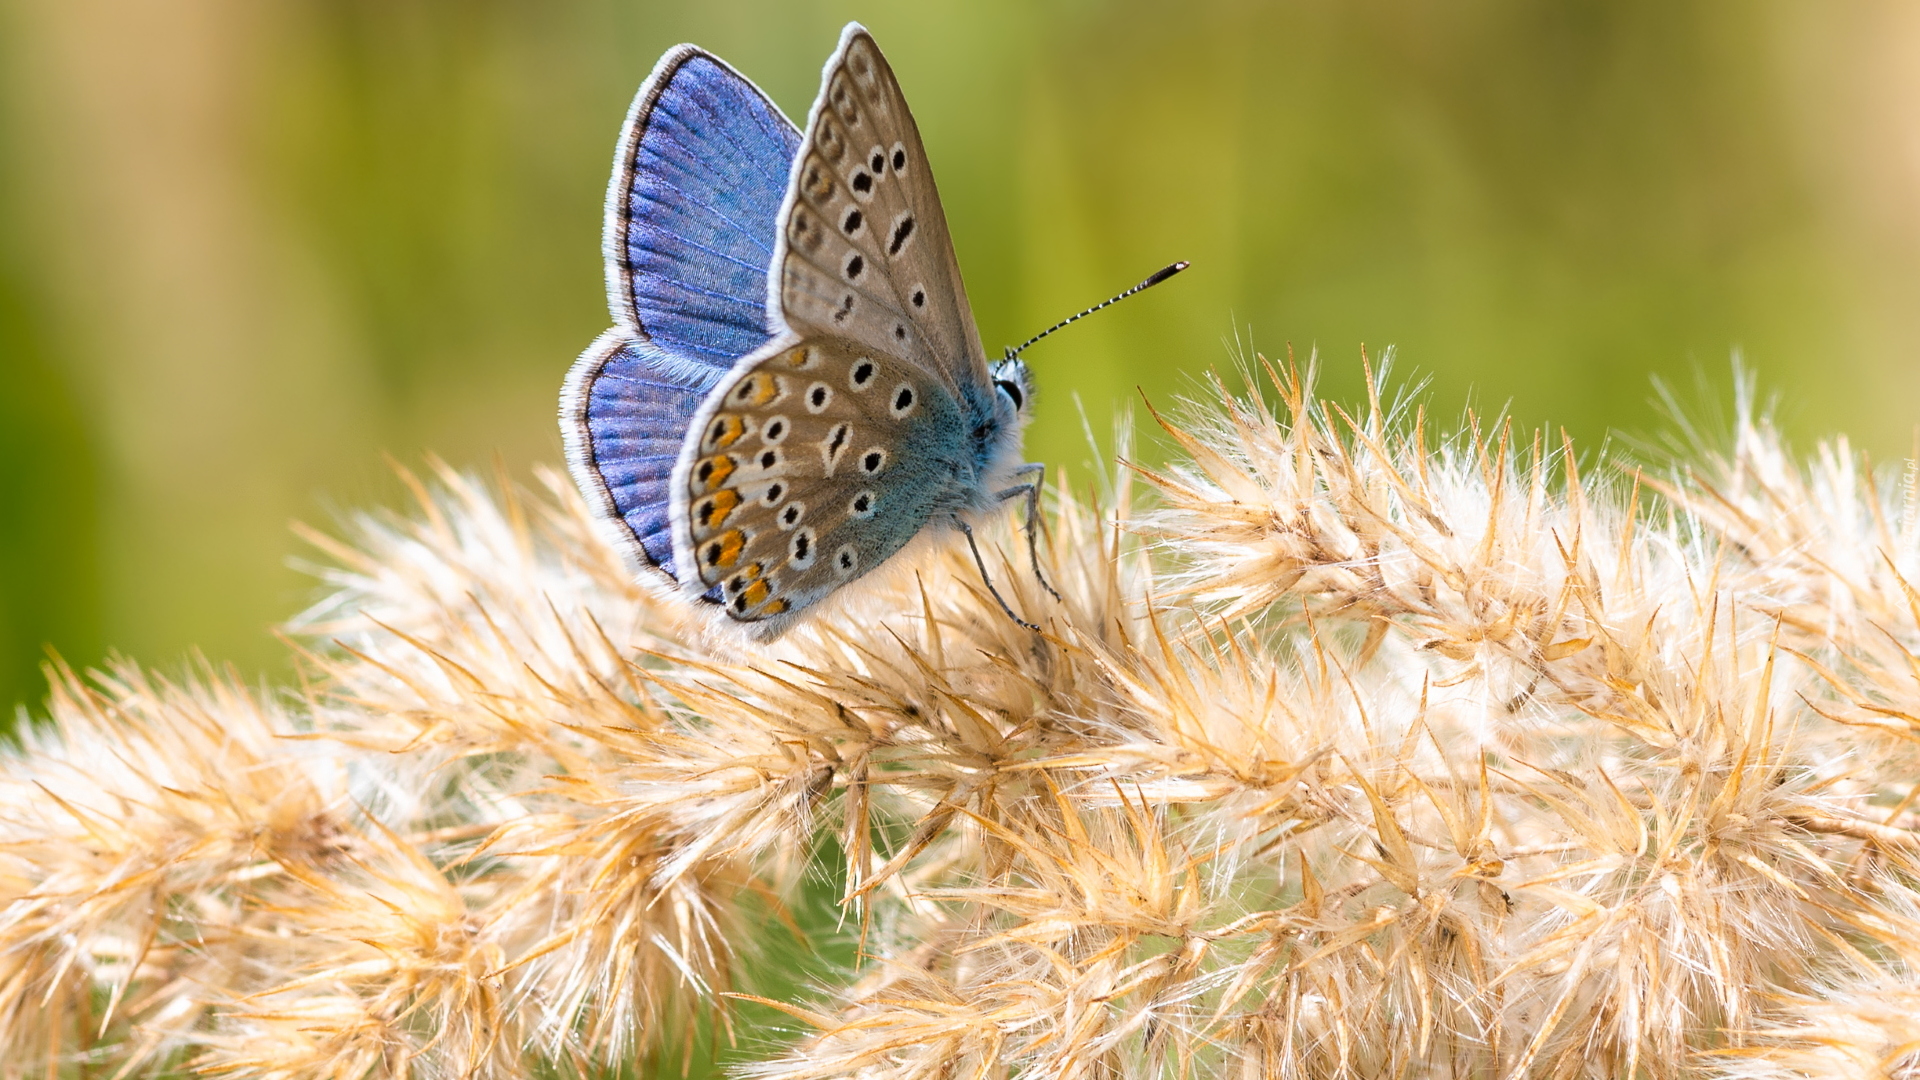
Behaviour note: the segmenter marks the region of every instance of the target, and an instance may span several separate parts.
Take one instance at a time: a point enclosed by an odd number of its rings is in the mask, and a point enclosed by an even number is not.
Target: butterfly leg
[[[1025,620],[1016,615],[992,583],[971,527],[957,515],[952,519],[955,526],[965,535],[984,584],[1007,616],[1018,625],[1036,633],[1040,631],[1040,627]]]
[[[1035,475],[1035,480],[1003,489],[994,495],[1000,501],[1024,495],[1027,501],[1025,528],[1033,574],[1042,586],[1058,601],[1063,601],[1063,597],[1048,581],[1041,570],[1038,558],[1037,545],[1041,492],[1043,488],[1046,468],[1045,464],[1036,462],[1022,465],[1012,473],[1016,476]]]

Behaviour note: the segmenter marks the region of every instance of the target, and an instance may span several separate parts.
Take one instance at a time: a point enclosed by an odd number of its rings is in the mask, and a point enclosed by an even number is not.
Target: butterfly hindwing
[[[776,256],[782,319],[801,336],[840,336],[921,366],[955,388],[989,386],[985,358],[960,278],[950,236],[921,138],[892,71],[865,29],[850,24],[823,75],[823,85],[793,167]]]
[[[637,341],[618,328],[603,333],[574,364],[561,395],[562,427],[570,469],[598,515],[610,523],[630,553],[673,578],[675,572],[670,516],[670,482],[688,427],[718,376],[673,360],[651,342]]]
[[[917,367],[842,337],[795,343],[750,366],[712,395],[690,435],[676,472],[677,555],[685,584],[702,592],[718,587],[729,617],[775,628],[836,589],[881,564],[950,503],[953,465],[962,458],[965,428],[960,407],[941,381]]]

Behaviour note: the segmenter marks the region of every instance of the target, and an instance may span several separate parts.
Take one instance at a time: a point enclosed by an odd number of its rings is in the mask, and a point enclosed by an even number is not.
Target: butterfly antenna
[[[1011,347],[1006,350],[1005,359],[1012,360],[1028,348],[1049,335],[1077,321],[1168,279],[1189,267],[1190,262],[1183,260],[1168,265],[1134,286],[1104,301],[1067,318],[1039,333],[1017,347]]]

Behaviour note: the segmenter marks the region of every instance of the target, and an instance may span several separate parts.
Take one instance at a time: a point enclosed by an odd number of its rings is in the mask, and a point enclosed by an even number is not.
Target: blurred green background
[[[1033,453],[1072,466],[1088,458],[1070,392],[1081,394],[1099,430],[1137,384],[1161,399],[1242,343],[1321,348],[1331,393],[1356,393],[1358,347],[1398,346],[1402,371],[1428,375],[1444,413],[1471,400],[1590,439],[1657,426],[1648,377],[1725,376],[1736,349],[1785,400],[1788,429],[1802,439],[1844,429],[1883,460],[1910,454],[1920,384],[1920,10],[1909,2],[1400,0],[882,3],[562,0],[0,0],[0,704],[39,699],[42,646],[87,664],[112,647],[169,667],[193,647],[272,676],[284,661],[267,628],[312,598],[287,522],[400,499],[381,455],[485,466],[496,452],[517,472],[559,459],[555,393],[571,358],[607,323],[598,255],[600,208],[613,141],[631,94],[665,46],[692,39],[726,56],[801,118],[843,20],[867,21],[899,69],[933,156],[986,342],[1010,342],[1180,256],[1192,272],[1032,353],[1044,395]]]

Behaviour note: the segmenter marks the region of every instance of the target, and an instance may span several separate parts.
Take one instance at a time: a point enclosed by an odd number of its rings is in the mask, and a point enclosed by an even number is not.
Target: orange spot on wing
[[[736,442],[745,433],[745,422],[740,416],[729,414],[724,414],[714,418],[710,424],[707,442],[708,449],[724,449]]]
[[[741,555],[745,541],[745,535],[741,530],[735,529],[718,536],[704,546],[702,553],[706,558],[708,565],[723,568],[731,568]]]
[[[702,501],[695,509],[695,524],[704,530],[711,530],[720,527],[735,508],[739,505],[741,500],[738,492],[732,489],[722,489]]]
[[[730,455],[719,455],[702,461],[695,471],[695,483],[702,485],[701,491],[708,491],[723,487],[727,479],[736,468],[736,461]]]

